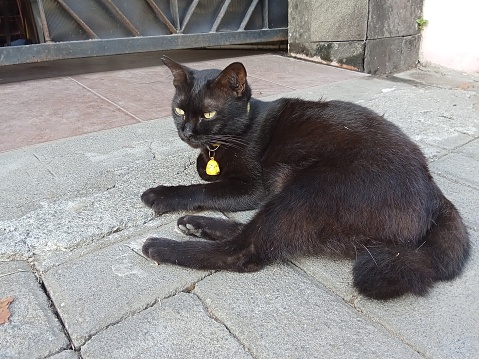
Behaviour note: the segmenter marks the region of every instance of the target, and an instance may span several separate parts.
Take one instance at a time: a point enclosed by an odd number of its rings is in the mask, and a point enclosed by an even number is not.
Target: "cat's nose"
[[[193,128],[192,124],[188,123],[187,123],[183,125],[182,131],[183,135],[186,139],[190,139],[193,135]]]

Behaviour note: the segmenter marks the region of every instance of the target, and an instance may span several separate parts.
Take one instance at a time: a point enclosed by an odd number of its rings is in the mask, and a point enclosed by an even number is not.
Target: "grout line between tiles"
[[[120,106],[114,102],[90,88],[78,81],[71,77],[67,77],[85,89],[114,106],[126,114],[132,117],[141,123],[144,122],[144,121],[130,112]]]

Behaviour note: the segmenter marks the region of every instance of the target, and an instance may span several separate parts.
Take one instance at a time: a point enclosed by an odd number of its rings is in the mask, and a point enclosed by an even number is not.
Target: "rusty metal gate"
[[[162,50],[193,48],[226,45],[260,43],[287,40],[287,0],[80,0],[31,0],[39,36],[38,44],[0,48],[0,61],[1,65],[60,59]]]

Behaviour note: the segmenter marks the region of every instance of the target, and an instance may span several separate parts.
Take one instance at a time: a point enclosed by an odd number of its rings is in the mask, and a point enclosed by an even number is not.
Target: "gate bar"
[[[259,1],[260,0],[253,0],[245,15],[243,20],[238,29],[239,31],[243,31],[249,20],[251,16]]]
[[[56,0],[71,17],[80,25],[85,32],[87,32],[91,39],[98,39],[98,37],[92,30],[75,12],[62,0]]]
[[[231,0],[225,0],[221,9],[212,27],[211,28],[210,32],[216,32],[217,29],[226,12],[228,7],[231,2]]]
[[[113,13],[130,31],[134,36],[140,36],[140,33],[118,8],[113,4],[111,0],[99,0],[108,7]]]
[[[156,4],[153,0],[146,0],[146,1],[150,6],[153,10],[158,18],[164,23],[172,34],[178,33],[177,32],[177,30],[161,10]]]
[[[263,0],[263,29],[269,29],[269,5],[268,0]]]
[[[45,11],[44,13],[43,1],[41,0],[37,0],[40,16],[41,25],[46,43],[48,43],[52,42],[52,39],[50,35],[46,18]]]
[[[178,33],[180,33],[181,28],[180,25],[179,15],[178,2],[177,0],[170,0],[170,11],[175,23],[176,31]]]
[[[183,20],[183,24],[181,25],[181,29],[180,33],[183,33],[184,30],[192,15],[199,1],[200,0],[194,0],[188,9],[188,10]]]

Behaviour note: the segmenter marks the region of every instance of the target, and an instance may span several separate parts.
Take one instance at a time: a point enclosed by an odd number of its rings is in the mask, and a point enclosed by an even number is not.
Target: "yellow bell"
[[[210,175],[211,176],[215,176],[219,174],[220,173],[220,169],[218,164],[214,159],[214,157],[211,157],[206,166],[206,174]]]

